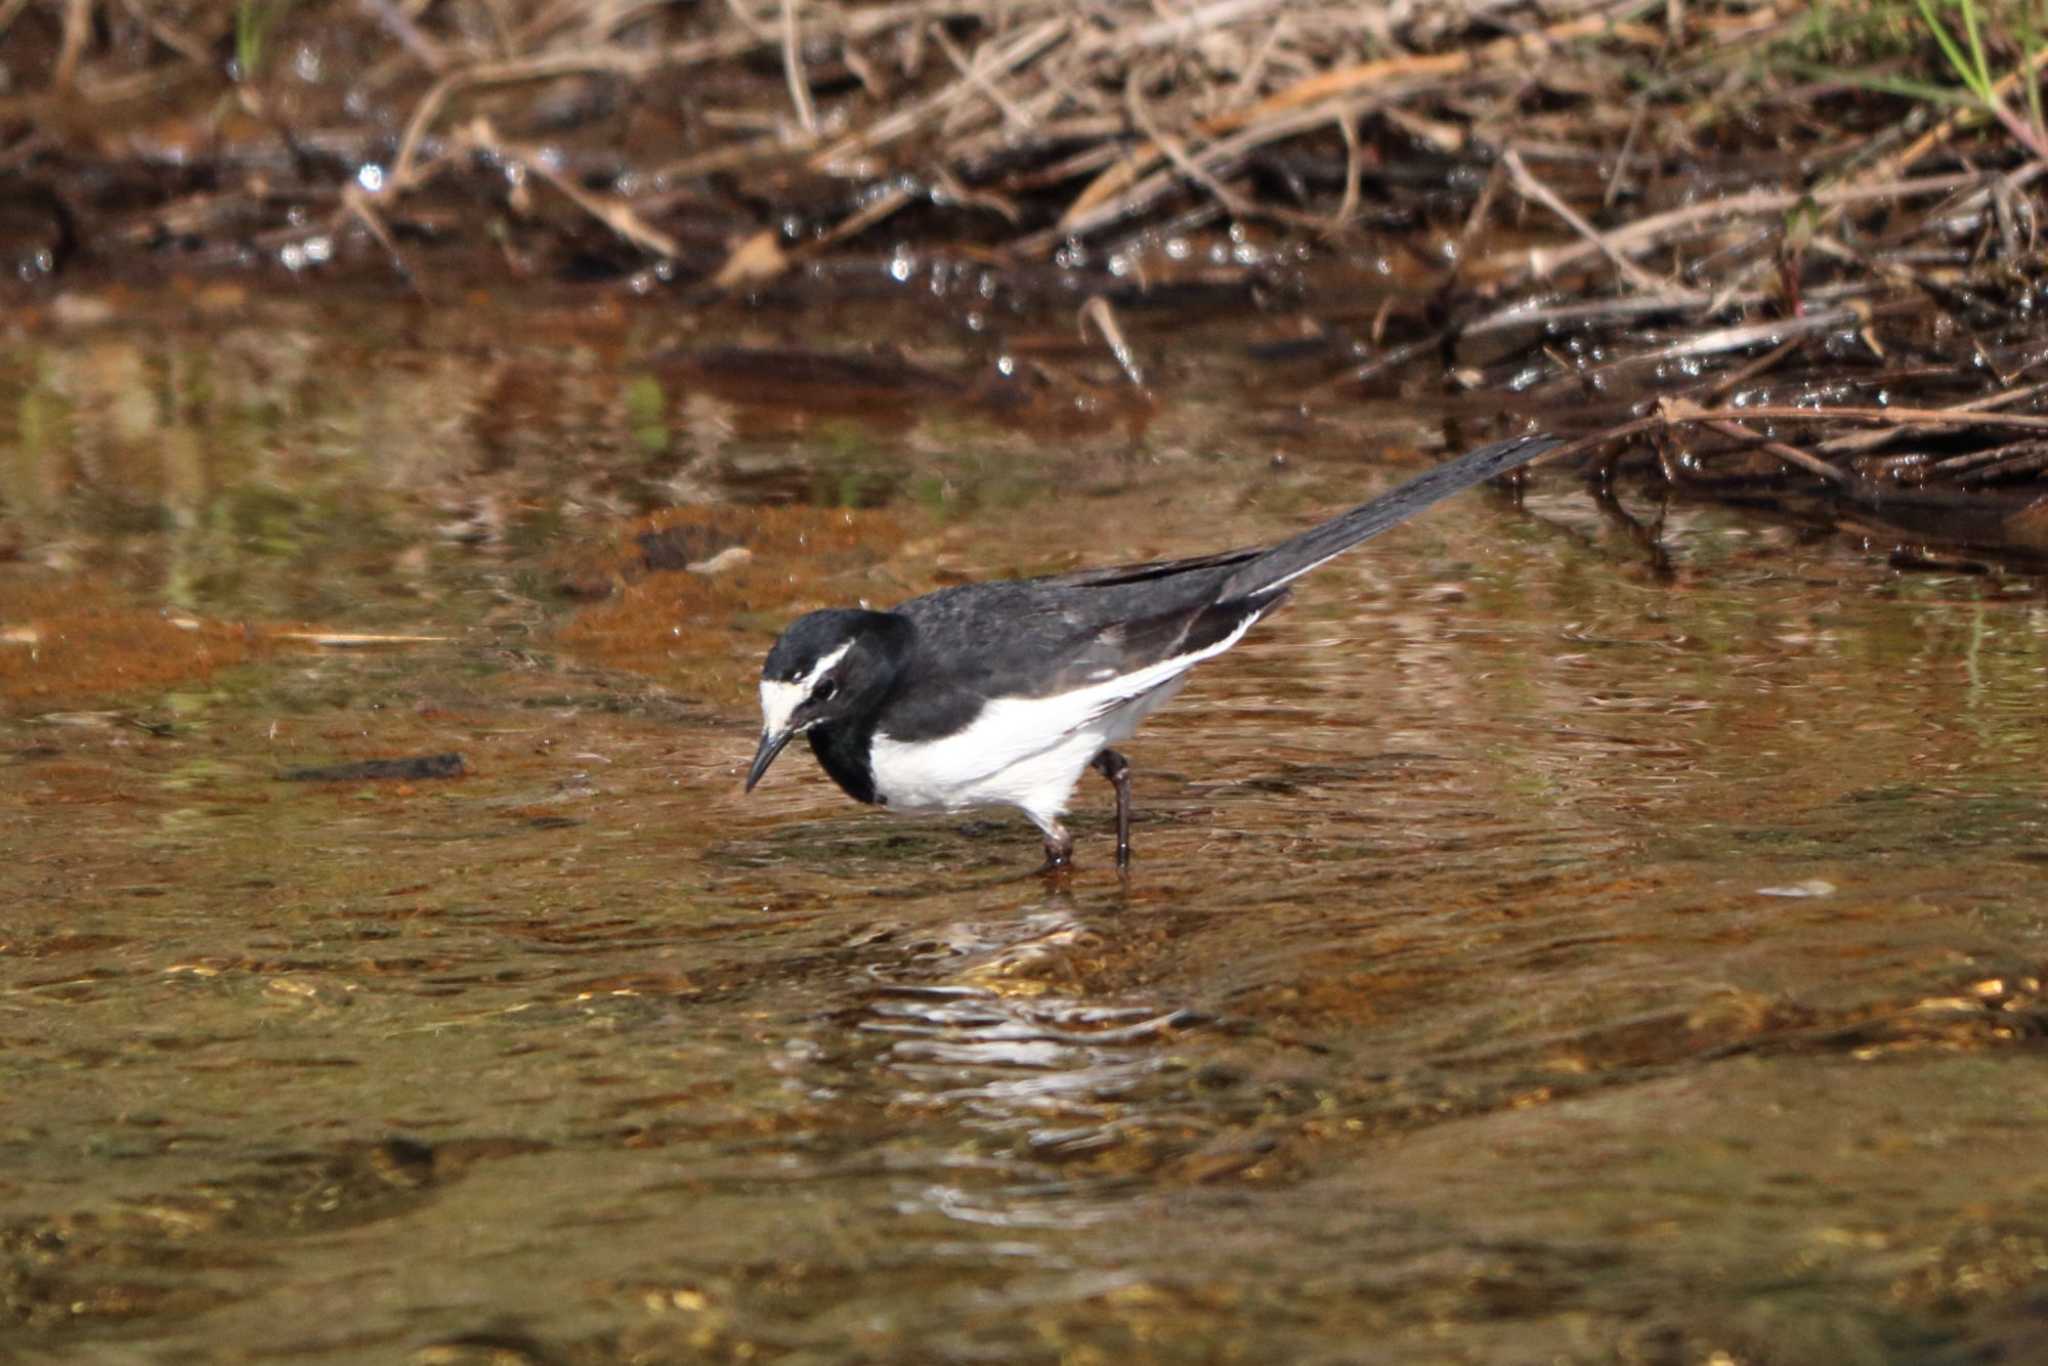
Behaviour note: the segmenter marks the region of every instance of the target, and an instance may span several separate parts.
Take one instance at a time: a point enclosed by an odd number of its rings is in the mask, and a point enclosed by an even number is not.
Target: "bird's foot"
[[[1063,826],[1056,823],[1044,831],[1045,863],[1037,872],[1048,878],[1064,878],[1071,875],[1073,867],[1073,839]]]

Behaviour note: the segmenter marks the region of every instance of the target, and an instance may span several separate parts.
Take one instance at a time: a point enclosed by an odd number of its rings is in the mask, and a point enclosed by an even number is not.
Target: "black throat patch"
[[[876,804],[877,796],[869,754],[877,724],[877,711],[870,711],[861,716],[819,725],[807,732],[808,741],[820,765],[849,796],[865,804]]]

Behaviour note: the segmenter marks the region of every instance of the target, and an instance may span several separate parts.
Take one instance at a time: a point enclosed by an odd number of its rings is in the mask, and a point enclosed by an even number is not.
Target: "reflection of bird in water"
[[[1134,999],[1099,1000],[1072,984],[1080,977],[1076,960],[1115,951],[1109,935],[1089,923],[1063,896],[1003,919],[953,923],[921,934],[917,948],[866,1001],[854,1027],[859,1037],[887,1040],[881,1054],[856,1066],[857,1085],[880,1086],[891,1112],[937,1111],[985,1138],[973,1160],[952,1159],[930,1172],[909,1198],[959,1220],[1020,1225],[1070,1225],[1102,1216],[1103,1186],[1125,1182],[1130,1168],[1119,1161],[1112,1175],[1067,1165],[1073,1159],[1119,1151],[1139,1162],[1138,1152],[1170,1151],[1187,1141],[1187,1067],[1173,1045],[1200,1017]]]

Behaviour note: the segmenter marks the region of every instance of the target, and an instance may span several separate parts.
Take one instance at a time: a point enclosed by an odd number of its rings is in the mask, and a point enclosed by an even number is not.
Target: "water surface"
[[[1567,474],[1470,494],[1329,567],[1132,742],[1140,817],[1131,879],[1113,873],[1107,787],[1089,777],[1076,802],[1079,872],[1052,887],[1021,817],[900,820],[851,805],[795,750],[743,801],[759,655],[795,612],[981,577],[1193,552],[1277,538],[1492,433],[1414,411],[1301,410],[1216,329],[1192,324],[1151,408],[1042,332],[951,333],[907,316],[880,371],[748,360],[744,349],[860,354],[876,318],[700,317],[583,301],[451,313],[227,295],[17,320],[0,374],[0,844],[0,1227],[11,1350],[26,1359],[540,1361],[2019,1361],[2039,1358],[2048,1233],[2043,971],[2048,606],[2035,579],[1899,573],[1849,541],[1635,492],[1605,511]],[[457,751],[457,780],[285,782],[289,769]]]

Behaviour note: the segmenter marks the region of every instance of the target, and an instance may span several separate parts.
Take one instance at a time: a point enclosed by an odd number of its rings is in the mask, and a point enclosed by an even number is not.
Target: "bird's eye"
[[[838,685],[835,680],[827,679],[818,684],[812,692],[811,699],[814,703],[821,703],[830,700],[838,692]]]

